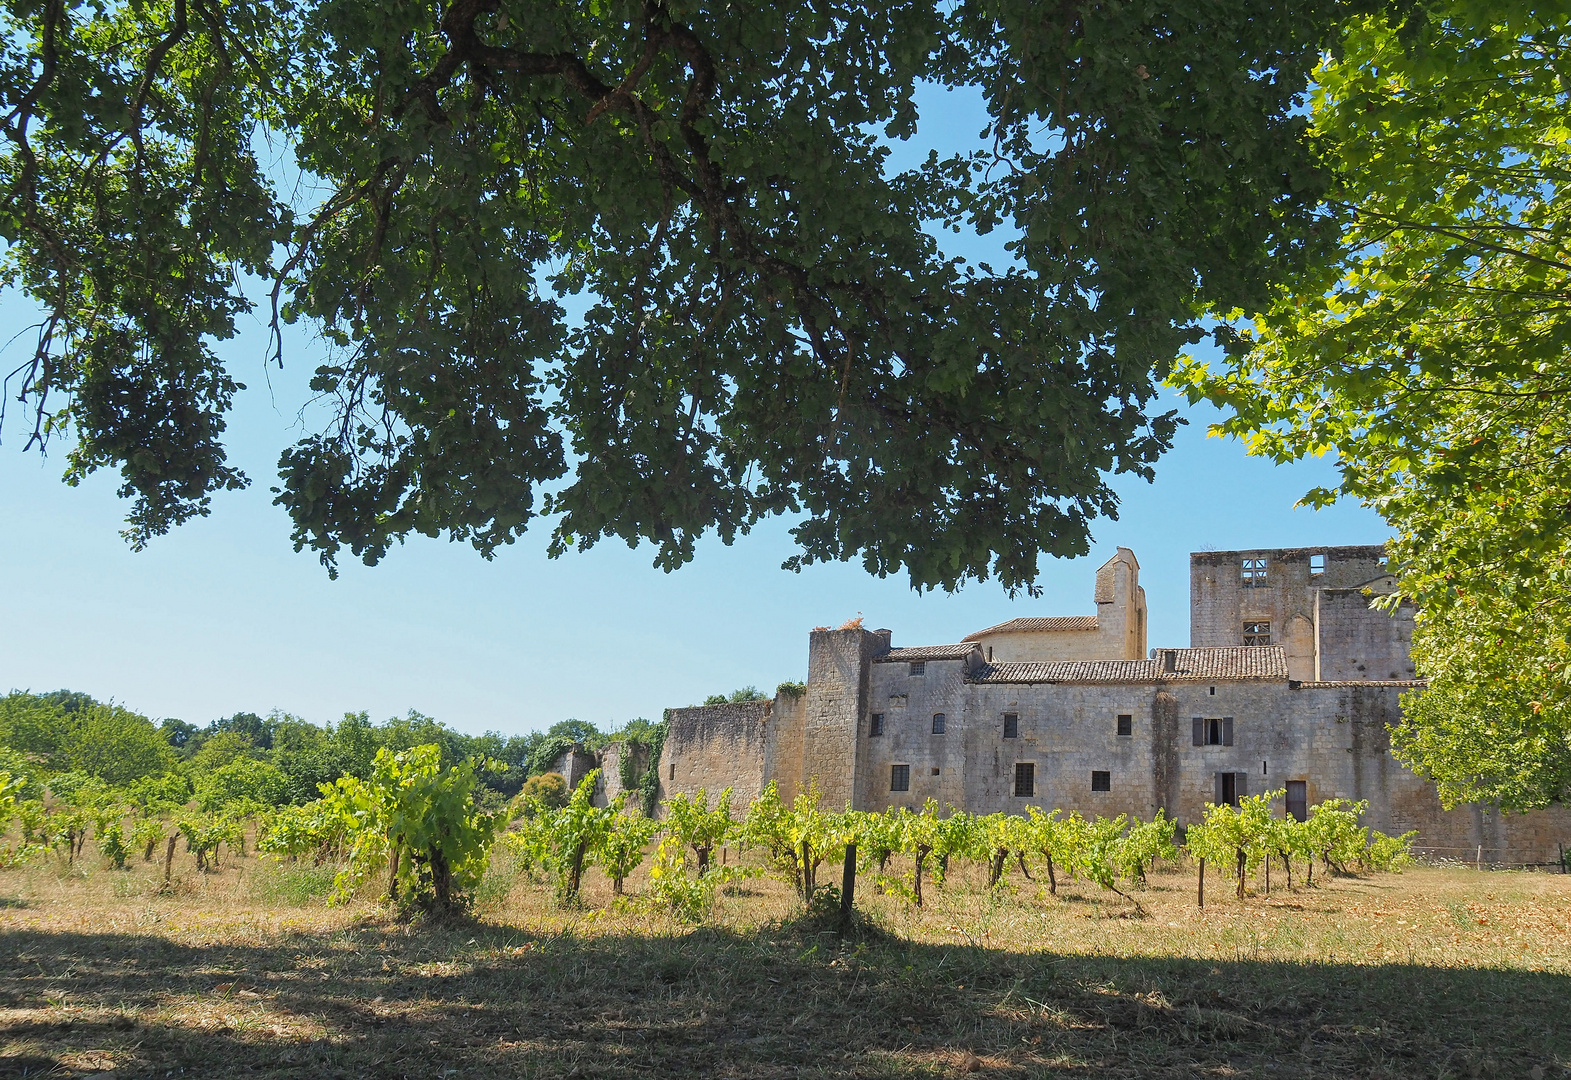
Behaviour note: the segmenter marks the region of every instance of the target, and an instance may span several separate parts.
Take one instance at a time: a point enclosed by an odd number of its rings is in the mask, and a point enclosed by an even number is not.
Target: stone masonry
[[[1191,558],[1191,648],[1145,649],[1145,605],[1133,553],[1123,548],[1097,575],[1097,615],[1016,619],[950,645],[894,648],[889,630],[819,630],[810,634],[807,692],[770,701],[667,710],[669,727],[659,767],[661,794],[732,788],[735,807],[744,806],[774,780],[787,800],[814,783],[827,804],[875,811],[890,806],[920,807],[926,799],[974,813],[1023,812],[1029,806],[1107,816],[1165,811],[1184,825],[1200,818],[1207,803],[1285,789],[1298,801],[1277,800],[1279,814],[1334,797],[1369,801],[1367,824],[1387,834],[1418,830],[1418,850],[1461,859],[1513,864],[1553,862],[1561,842],[1571,846],[1571,813],[1563,808],[1511,816],[1478,805],[1443,811],[1434,788],[1399,764],[1390,754],[1389,727],[1399,720],[1402,695],[1421,691],[1409,655],[1414,612],[1370,606],[1393,587],[1380,546],[1195,553]]]

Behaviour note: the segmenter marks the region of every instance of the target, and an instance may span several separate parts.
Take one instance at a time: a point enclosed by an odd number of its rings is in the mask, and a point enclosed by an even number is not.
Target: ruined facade
[[[894,648],[889,630],[840,629],[811,632],[806,693],[767,701],[667,710],[668,731],[659,763],[660,795],[730,788],[742,806],[774,780],[787,800],[814,782],[828,805],[878,811],[889,806],[920,807],[927,798],[974,813],[1023,812],[1028,805],[1105,816],[1166,812],[1184,825],[1199,819],[1205,806],[1264,791],[1286,790],[1278,812],[1302,815],[1307,806],[1334,797],[1370,801],[1367,824],[1388,834],[1419,830],[1418,849],[1450,857],[1509,863],[1548,863],[1571,837],[1571,815],[1561,809],[1509,816],[1482,806],[1443,811],[1434,787],[1401,766],[1390,754],[1388,726],[1398,721],[1401,694],[1419,687],[1409,655],[1413,610],[1371,605],[1394,587],[1380,546],[1195,553],[1191,558],[1191,648],[1145,648],[1146,607],[1135,554],[1123,548],[1097,572],[1096,614],[1016,619],[945,645]]]

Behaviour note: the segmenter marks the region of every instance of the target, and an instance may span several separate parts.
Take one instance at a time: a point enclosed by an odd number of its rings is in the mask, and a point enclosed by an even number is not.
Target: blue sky
[[[116,476],[101,473],[74,489],[62,485],[63,445],[46,459],[22,454],[18,428],[9,424],[0,451],[0,557],[5,582],[0,621],[0,689],[79,689],[158,717],[173,716],[199,723],[235,712],[280,709],[320,722],[363,709],[377,719],[415,708],[466,731],[528,732],[569,716],[609,725],[750,684],[764,688],[805,675],[807,630],[862,615],[870,627],[892,627],[896,644],[951,642],[975,629],[1024,614],[1090,614],[1094,570],[1121,544],[1137,552],[1149,601],[1151,645],[1187,645],[1187,554],[1195,549],[1379,543],[1388,533],[1376,514],[1354,505],[1294,510],[1295,500],[1312,486],[1335,483],[1329,461],[1278,467],[1247,457],[1237,442],[1205,437],[1212,410],[1182,407],[1190,422],[1150,483],[1122,477],[1120,521],[1098,523],[1090,557],[1045,564],[1043,599],[1010,600],[995,583],[972,585],[955,595],[912,593],[904,579],[875,580],[853,564],[814,567],[798,575],[778,569],[793,549],[785,522],[770,523],[729,547],[707,541],[693,564],[670,575],[651,568],[652,553],[612,544],[550,561],[543,528],[486,562],[465,545],[416,538],[370,569],[349,561],[332,582],[310,554],[291,551],[288,518],[270,502],[277,453],[302,434],[298,418],[316,351],[306,339],[293,340],[284,371],[263,372],[266,330],[257,322],[224,350],[247,385],[229,427],[231,455],[254,479],[249,491],[214,496],[213,513],[133,554],[118,536],[126,506],[115,497]],[[975,103],[938,91],[922,98],[923,130],[964,138],[982,126]],[[0,341],[9,340],[33,320],[25,303],[0,299]],[[946,242],[962,254],[999,263],[997,236]],[[0,355],[6,371],[21,360],[26,336]],[[903,149],[896,162],[927,153],[922,144]]]

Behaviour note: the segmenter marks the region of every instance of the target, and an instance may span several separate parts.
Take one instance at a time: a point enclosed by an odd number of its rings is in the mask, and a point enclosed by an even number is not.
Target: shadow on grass
[[[744,935],[703,928],[680,936],[542,937],[495,925],[430,931],[369,924],[332,935],[299,935],[264,945],[185,946],[154,936],[18,931],[0,934],[0,1075],[80,1075],[116,1066],[116,1076],[376,1077],[519,1076],[909,1077],[945,1075],[1171,1077],[1561,1076],[1571,1055],[1571,977],[1515,971],[1066,956],[991,948],[915,944],[876,932],[849,943],[802,926]]]

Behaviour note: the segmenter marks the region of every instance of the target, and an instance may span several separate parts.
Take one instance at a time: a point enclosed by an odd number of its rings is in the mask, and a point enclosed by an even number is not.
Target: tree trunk
[[[395,843],[390,859],[390,867],[387,898],[389,903],[397,903],[397,882],[400,863],[401,847]]]
[[[1053,857],[1050,851],[1044,851],[1043,853],[1046,859],[1046,866],[1049,883],[1049,891],[1051,895],[1056,895],[1056,878]]]
[[[856,855],[857,849],[855,843],[851,843],[846,846],[843,868],[839,918],[839,933],[843,936],[851,929],[856,879]]]
[[[1308,861],[1308,867],[1306,883],[1306,887],[1313,887],[1313,875],[1314,863],[1312,855]]]
[[[429,852],[429,865],[431,873],[433,892],[433,908],[438,915],[448,915],[454,906],[451,891],[452,880],[451,869],[443,853],[438,849],[434,849]]]
[[[167,838],[164,862],[163,877],[163,887],[167,889],[171,881],[172,865],[176,847],[177,838],[172,836]]]
[[[1271,891],[1270,880],[1270,873],[1271,861],[1268,855],[1264,860],[1264,876],[1265,892],[1268,897]]]
[[[1008,852],[1001,848],[996,851],[991,862],[989,880],[988,884],[989,888],[995,887],[1001,880],[1006,863]]]
[[[613,895],[620,896],[624,894],[624,890],[623,885],[624,879],[620,878],[613,878]]]
[[[1247,860],[1245,850],[1240,847],[1237,851],[1237,896],[1239,900],[1245,899],[1245,873]]]
[[[922,887],[922,882],[924,863],[931,848],[918,847],[916,855],[914,878],[914,893],[915,903],[918,908],[923,906]]]
[[[587,849],[587,842],[579,844],[575,849],[570,867],[567,896],[568,900],[576,899],[580,889],[584,861]]]
[[[1019,850],[1016,854],[1017,863],[1022,874],[1028,881],[1034,881],[1028,870],[1027,865],[1024,861],[1024,852]]]
[[[151,861],[157,842],[156,837],[147,841],[144,848],[143,861],[147,862]]]
[[[697,870],[698,876],[702,877],[708,870],[712,848],[711,846],[695,846],[695,852],[697,860]]]
[[[947,879],[949,864],[949,854],[946,852],[940,856],[939,863],[939,873],[937,877],[946,881]]]

